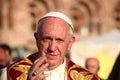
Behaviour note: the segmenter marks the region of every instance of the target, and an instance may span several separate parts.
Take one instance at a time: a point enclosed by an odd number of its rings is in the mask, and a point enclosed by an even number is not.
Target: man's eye
[[[58,43],[59,42],[63,42],[65,40],[60,39],[56,39]]]
[[[43,38],[43,41],[51,41],[51,38],[47,37],[48,38]]]

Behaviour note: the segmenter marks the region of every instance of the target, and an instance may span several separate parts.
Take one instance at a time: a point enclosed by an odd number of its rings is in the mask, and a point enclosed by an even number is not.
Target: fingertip
[[[37,60],[36,59],[34,63],[37,63],[39,61],[39,57]]]

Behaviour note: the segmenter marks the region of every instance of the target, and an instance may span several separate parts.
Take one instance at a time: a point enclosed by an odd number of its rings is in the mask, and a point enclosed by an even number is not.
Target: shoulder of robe
[[[34,62],[36,57],[37,57],[36,54],[33,54],[31,55],[26,58],[24,58],[15,62],[8,67],[7,72],[7,76],[8,80],[27,80],[27,78],[28,72],[31,67],[32,63]]]
[[[76,64],[69,60],[68,61],[68,65],[67,63],[68,67],[67,70],[68,76],[70,80],[99,80],[98,77],[89,72],[86,68],[81,67],[81,66]]]

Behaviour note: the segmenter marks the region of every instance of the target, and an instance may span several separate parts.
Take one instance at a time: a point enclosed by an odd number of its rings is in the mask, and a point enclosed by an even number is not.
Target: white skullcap
[[[55,17],[59,18],[63,20],[69,24],[72,30],[73,30],[73,28],[72,21],[69,19],[71,18],[69,18],[64,14],[60,12],[50,12],[46,14],[42,17],[41,18],[40,20],[47,17]]]

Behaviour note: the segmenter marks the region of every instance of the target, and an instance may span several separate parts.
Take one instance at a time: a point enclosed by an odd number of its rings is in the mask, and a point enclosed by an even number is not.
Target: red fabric
[[[20,68],[21,70],[21,65],[26,66],[30,66],[31,68],[33,61],[34,63],[34,59],[35,59],[39,56],[34,54],[32,55],[30,55],[27,59],[23,59],[11,65],[8,69],[8,80],[15,80],[21,76],[22,76],[22,75],[24,72],[17,70],[16,71],[16,67],[18,70]],[[84,76],[82,77],[88,77],[88,75],[92,76],[92,79],[89,80],[98,80],[96,76],[92,75],[92,73],[91,73],[85,69],[75,64],[71,61],[68,59],[66,59],[67,63],[66,61],[67,76],[68,76],[67,79],[68,80],[73,80],[70,74],[70,71],[74,71],[74,70],[82,75]],[[28,64],[29,59],[32,63],[29,63]],[[26,80],[28,79],[25,79],[23,76],[23,80]],[[81,74],[85,72],[87,74]],[[28,61],[24,61],[27,60],[28,60]]]
[[[13,80],[17,80],[15,79],[20,76],[22,73],[22,72],[14,69],[10,69],[9,73],[9,77]]]

